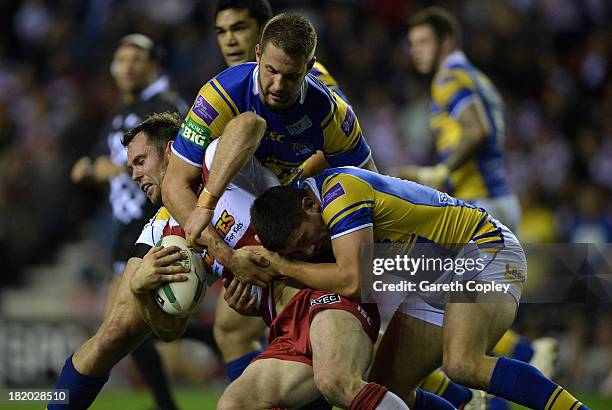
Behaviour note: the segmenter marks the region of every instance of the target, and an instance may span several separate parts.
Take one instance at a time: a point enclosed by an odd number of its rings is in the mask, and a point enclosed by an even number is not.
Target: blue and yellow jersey
[[[255,155],[262,164],[274,172],[282,183],[287,183],[295,176],[297,168],[318,150],[322,150],[331,166],[355,165],[360,167],[367,162],[371,154],[356,117],[350,106],[341,98],[310,73],[306,75],[296,105],[287,113],[272,112],[260,99],[258,85],[258,64],[246,63],[225,70],[203,86],[181,127],[172,147],[174,153],[190,164],[201,168],[205,150],[211,140],[220,136],[228,122],[240,113],[251,111],[266,119],[267,128]]]
[[[348,104],[350,105],[350,103],[340,88],[337,82],[333,76],[329,72],[320,62],[316,61],[310,71],[310,73],[318,79],[334,92]]]
[[[481,102],[485,112],[490,134],[483,146],[470,160],[451,173],[448,183],[447,189],[452,195],[465,200],[503,196],[512,193],[504,170],[503,153],[506,130],[506,114],[503,102],[491,81],[468,61],[462,52],[457,51],[447,57],[432,82],[431,91],[431,117],[430,124],[435,140],[435,145],[439,161],[443,162],[447,160],[459,144],[461,137],[461,129],[458,118],[463,109],[471,102],[477,99]]]
[[[501,229],[485,210],[436,190],[416,183],[352,167],[329,168],[318,176],[306,179],[305,183],[315,192],[322,204],[322,218],[329,230],[332,240],[349,233],[371,226],[373,230],[375,243],[393,242],[398,243],[435,243],[443,246],[465,244],[471,241],[481,244],[503,243],[503,235]]]

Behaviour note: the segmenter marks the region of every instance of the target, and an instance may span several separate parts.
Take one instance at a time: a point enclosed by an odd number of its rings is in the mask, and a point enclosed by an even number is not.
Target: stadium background
[[[4,263],[0,280],[0,387],[51,386],[66,356],[97,328],[102,312],[104,288],[109,276],[109,212],[105,192],[94,187],[75,187],[69,180],[70,166],[100,138],[100,127],[115,105],[117,94],[107,68],[118,38],[132,32],[144,32],[168,50],[164,65],[174,87],[190,103],[201,85],[225,67],[213,31],[213,2],[189,0],[76,1],[4,0],[0,3],[0,259]],[[519,193],[524,213],[519,239],[533,243],[610,243],[612,238],[612,74],[612,4],[605,0],[469,0],[442,2],[461,20],[464,49],[472,62],[490,76],[503,95],[510,115],[506,159],[513,187]],[[408,58],[403,24],[414,11],[433,2],[392,0],[300,1],[272,1],[275,12],[293,11],[311,18],[319,34],[317,58],[329,68],[354,106],[380,169],[403,164],[427,164],[431,158],[431,140],[428,131],[428,83],[413,73]],[[524,305],[519,314],[516,327],[527,336],[555,335],[561,342],[558,382],[607,399],[601,408],[612,408],[612,311],[609,304]],[[179,403],[193,396],[194,402],[212,400],[225,381],[220,365],[202,345],[183,342],[163,347],[165,357],[172,357],[174,385],[193,389],[179,392]],[[116,368],[103,397],[138,397],[129,389],[124,396],[111,396],[116,388],[138,389],[139,380],[127,359]],[[212,297],[195,320],[211,322]]]

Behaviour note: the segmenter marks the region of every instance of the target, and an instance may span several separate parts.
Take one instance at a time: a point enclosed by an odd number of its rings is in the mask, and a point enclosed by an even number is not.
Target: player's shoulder
[[[156,222],[163,221],[169,221],[172,217],[172,216],[169,211],[165,206],[162,206],[155,214],[152,219],[152,221]]]
[[[227,91],[243,90],[248,87],[252,86],[254,74],[257,64],[253,62],[248,62],[227,68],[212,79],[211,82],[221,85]]]
[[[201,92],[210,96],[211,93],[217,97],[220,104],[222,101],[230,107],[235,115],[246,110],[246,106],[254,80],[254,73],[257,66],[257,63],[248,62],[231,67],[226,69],[217,75],[205,84]],[[210,91],[205,92],[206,88]]]
[[[314,75],[316,77],[318,77],[322,75],[330,75],[329,71],[321,62],[317,61],[316,61],[310,71],[310,73]]]
[[[330,168],[324,171],[320,176],[319,182],[323,197],[327,196],[329,192],[333,192],[345,194],[347,192],[357,190],[361,193],[365,189],[370,189],[370,184],[368,179],[367,171],[356,167],[348,166],[342,167]]]

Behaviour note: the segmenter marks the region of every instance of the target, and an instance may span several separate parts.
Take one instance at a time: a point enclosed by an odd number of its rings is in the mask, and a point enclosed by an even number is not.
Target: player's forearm
[[[174,340],[182,334],[186,325],[187,318],[180,318],[166,314],[157,305],[154,299],[154,291],[136,292],[133,288],[131,292],[134,297],[140,314],[142,318],[156,335],[162,340],[167,341]],[[143,259],[133,257],[128,260],[124,273],[124,280],[128,280],[131,282],[137,273],[138,269],[142,267]]]
[[[461,127],[461,136],[459,144],[452,154],[445,163],[449,171],[453,171],[459,168],[475,155],[485,142],[488,135],[488,130],[486,125],[486,121],[483,117],[484,113],[479,112],[483,109],[479,103],[475,102],[469,105],[459,116],[458,121]]]
[[[107,182],[111,178],[122,173],[127,172],[127,167],[115,165],[108,156],[101,156],[95,160],[93,168],[93,176],[96,182]]]
[[[172,155],[169,161],[168,167],[162,183],[162,194],[164,206],[168,209],[172,216],[178,221],[181,226],[185,225],[190,214],[196,206],[197,197],[192,187],[197,183],[201,176],[201,169],[191,165],[174,155]]]
[[[284,259],[279,268],[280,273],[314,289],[333,292],[345,297],[355,298],[360,296],[360,285],[358,273],[351,272],[344,270],[336,263],[311,263],[294,260]]]
[[[213,226],[209,224],[206,228],[203,233],[204,244],[210,253],[217,261],[231,270],[232,260],[235,255],[234,249],[230,248],[217,232]]]
[[[238,173],[248,160],[255,152],[260,143],[261,139],[266,128],[265,120],[255,114],[250,112],[246,112],[241,114],[228,123],[220,139],[207,180],[206,189],[219,198],[231,181]]]
[[[156,304],[153,299],[154,297],[154,292],[149,293],[135,294],[138,304],[139,311],[143,319],[149,326],[156,336],[165,342],[169,342],[178,338],[183,334],[187,324],[188,317],[180,317],[172,316],[163,312]]]

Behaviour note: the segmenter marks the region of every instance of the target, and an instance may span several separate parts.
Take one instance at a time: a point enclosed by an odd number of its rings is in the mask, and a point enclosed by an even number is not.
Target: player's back
[[[472,240],[478,240],[483,235],[487,235],[487,242],[499,239],[499,235],[495,236],[499,229],[485,210],[431,188],[413,182],[392,177],[353,167],[339,167],[326,170],[318,176],[307,180],[308,185],[319,195],[323,209],[323,219],[331,233],[332,239],[371,224],[373,228],[375,242],[427,243],[432,242],[443,245],[464,244]]]
[[[471,102],[480,101],[489,134],[482,148],[466,163],[451,173],[448,189],[454,196],[467,200],[503,196],[511,193],[504,168],[503,154],[506,132],[506,114],[503,102],[497,90],[489,78],[469,62],[462,52],[456,51],[446,58],[432,81],[431,126],[435,139],[436,150],[440,161],[445,161],[457,148],[462,137],[458,118],[464,108]]]

